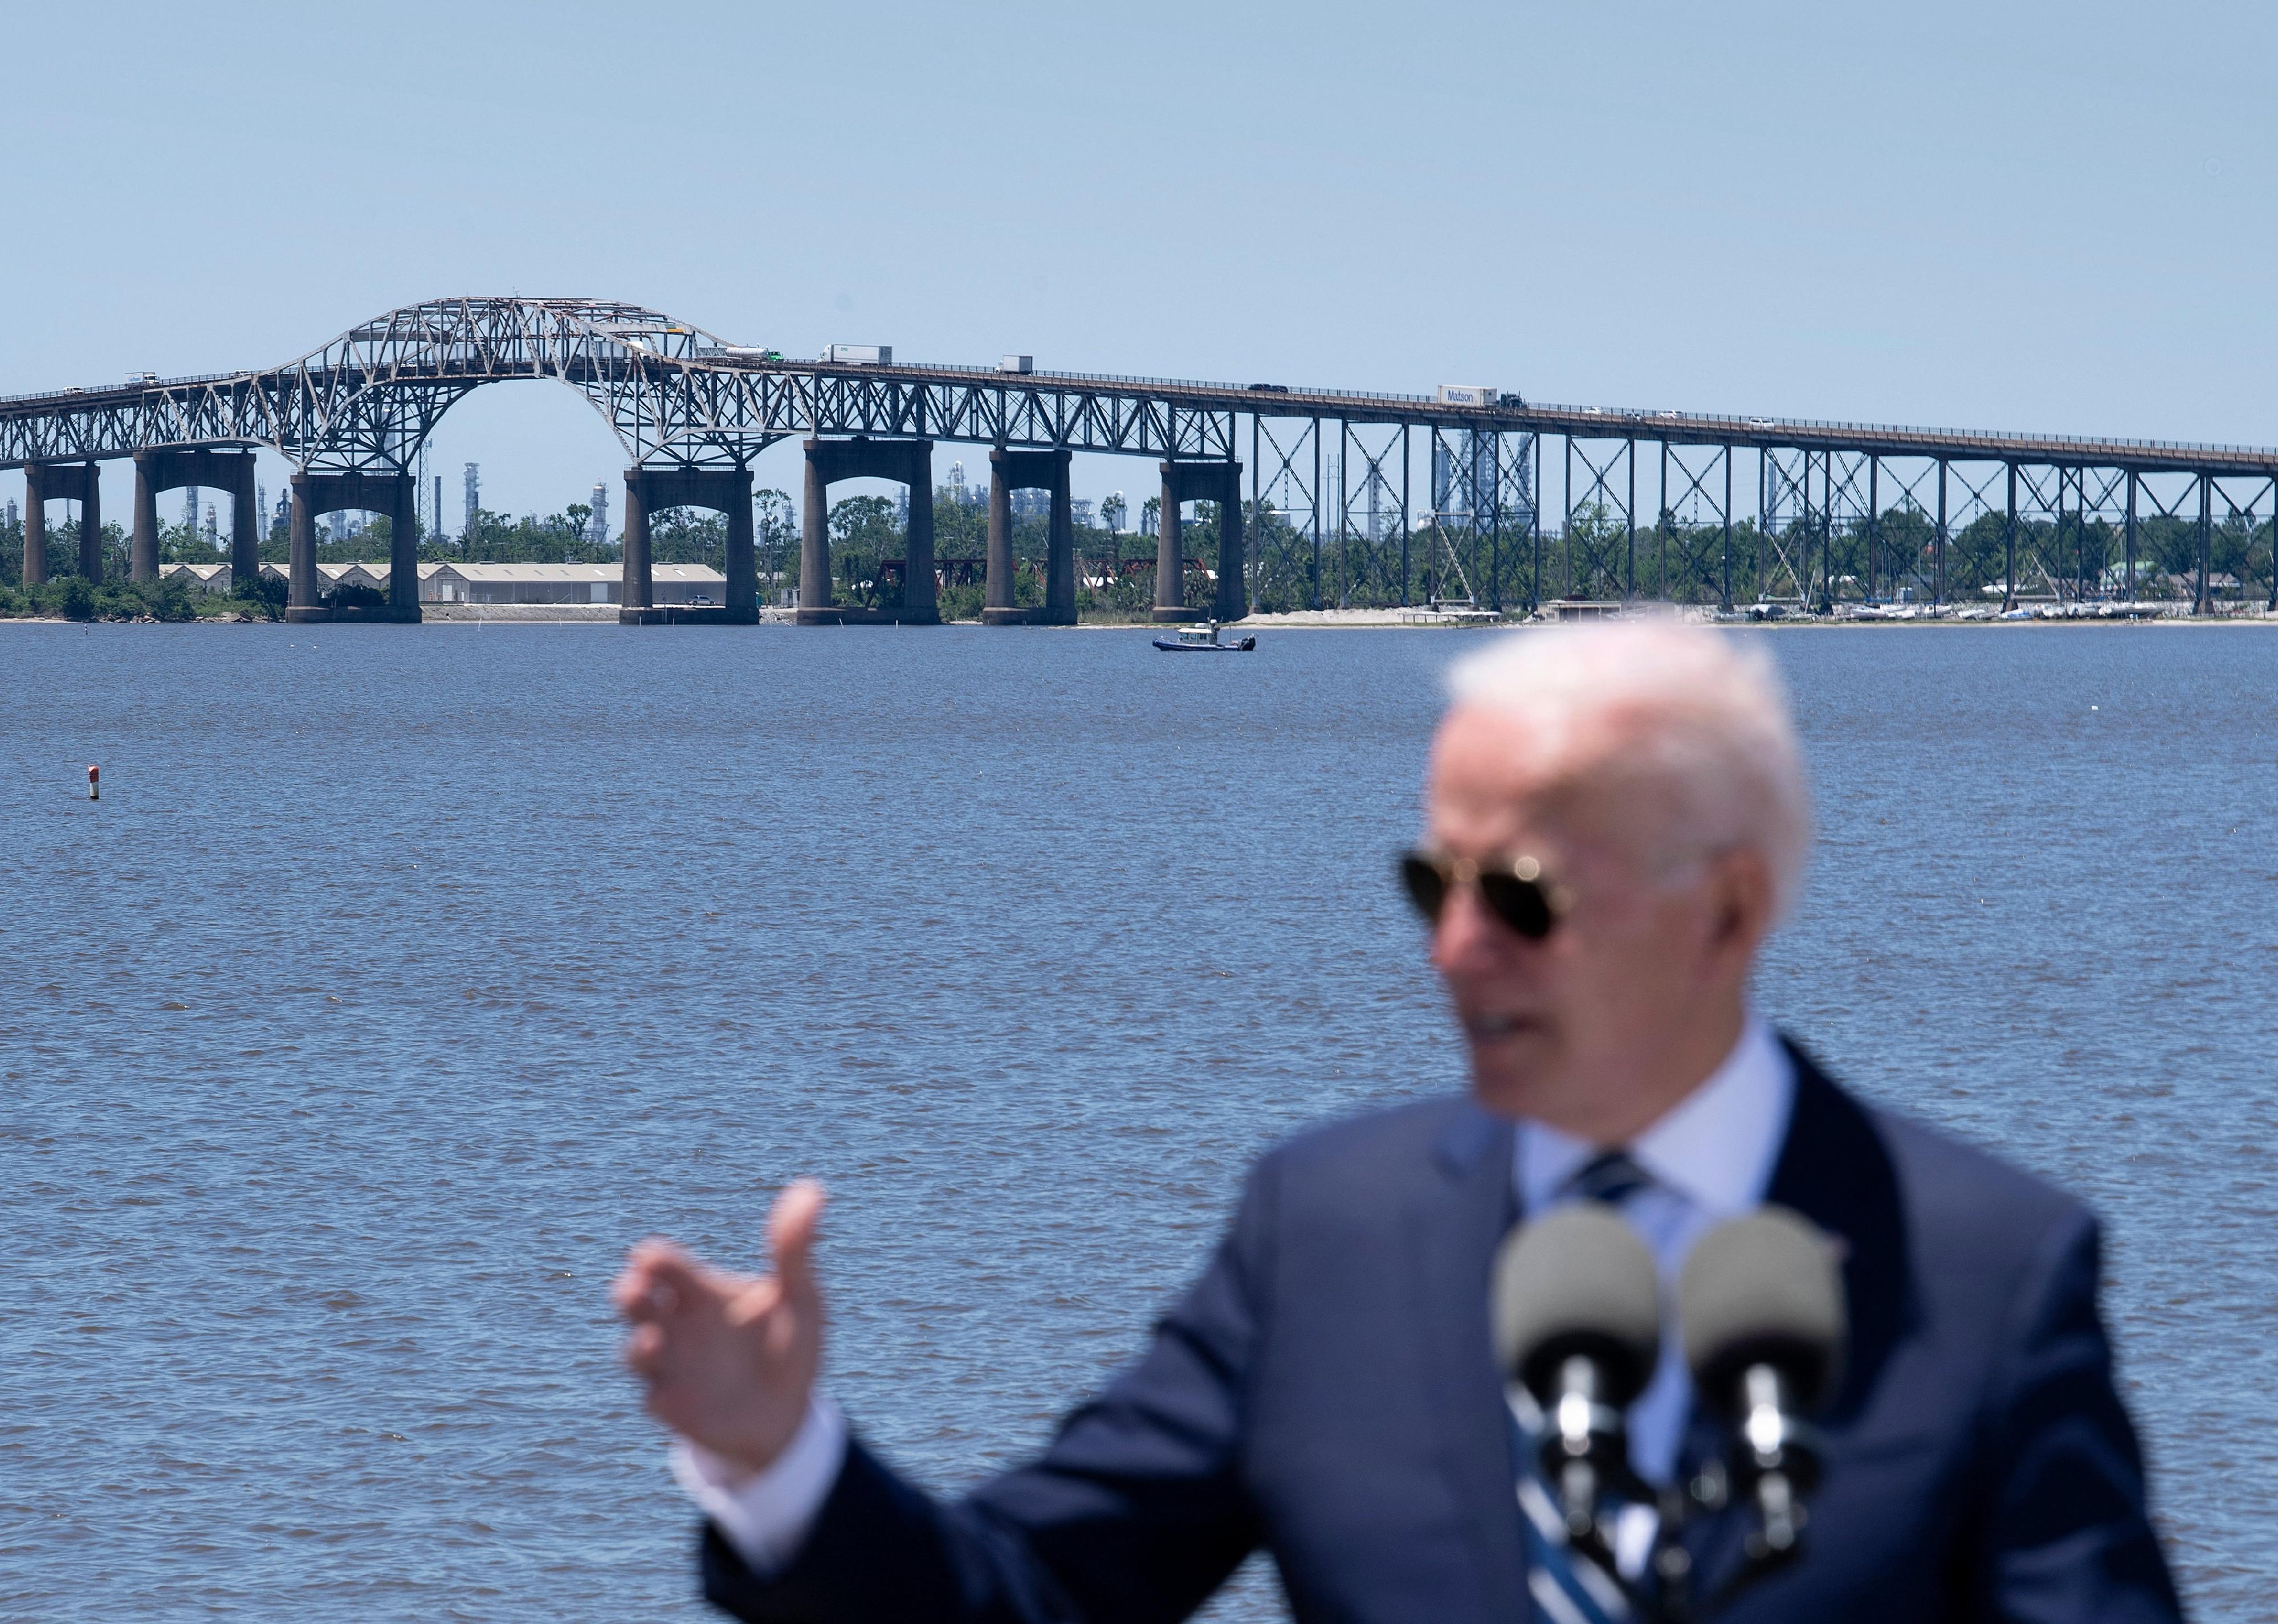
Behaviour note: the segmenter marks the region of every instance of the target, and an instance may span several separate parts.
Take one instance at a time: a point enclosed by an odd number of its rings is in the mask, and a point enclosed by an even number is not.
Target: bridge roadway
[[[1591,512],[1626,535],[1628,566],[1600,539],[1581,572],[1590,583],[1635,592],[1640,446],[1659,458],[1662,524],[1682,500],[1694,518],[1686,533],[1731,532],[1733,455],[1755,454],[1759,523],[1803,525],[1800,560],[1781,557],[1796,596],[1833,591],[1833,530],[1846,523],[1871,532],[1882,515],[1881,477],[1927,513],[1926,477],[1935,469],[1941,575],[1950,477],[1962,485],[1964,511],[2001,511],[2012,535],[2041,517],[2126,520],[2131,575],[2140,495],[2158,517],[2198,517],[2203,543],[2218,499],[2251,524],[2278,507],[2278,449],[1541,404],[1503,393],[1487,405],[1359,391],[916,364],[806,362],[739,346],[642,307],[586,300],[456,298],[393,310],[282,368],[0,397],[0,466],[27,469],[26,581],[45,578],[45,500],[82,499],[81,568],[100,568],[89,464],[131,457],[137,469],[133,576],[156,576],[155,494],[180,484],[216,485],[240,492],[233,560],[248,576],[256,569],[249,451],[266,446],[293,463],[292,614],[315,619],[314,519],[347,507],[390,513],[396,541],[395,613],[417,619],[413,468],[419,446],[455,400],[483,384],[545,377],[580,391],[608,421],[627,452],[625,618],[692,618],[652,604],[647,515],[663,506],[712,506],[728,515],[728,605],[710,618],[755,619],[750,460],[794,434],[806,438],[802,622],[860,618],[832,598],[825,519],[829,483],[878,477],[929,487],[934,440],[988,445],[993,465],[986,620],[1072,621],[1075,603],[1066,460],[1075,451],[1156,457],[1163,482],[1156,616],[1201,618],[1183,599],[1181,501],[1221,503],[1214,614],[1237,619],[1249,606],[1241,480],[1243,420],[1250,427],[1250,520],[1270,513],[1274,543],[1311,538],[1316,602],[1323,530],[1351,539],[1355,478],[1398,511],[1401,601],[1410,585],[1404,539],[1414,528],[1433,532],[1432,591],[1484,574],[1482,546],[1495,550],[1489,596],[1500,607],[1504,545],[1535,555],[1526,598],[1540,596],[1542,442],[1563,441],[1570,560],[1577,511]],[[1008,492],[1024,485],[1048,490],[1052,515],[1043,609],[1013,607]],[[936,620],[929,515],[913,503],[901,605],[871,618]],[[1412,510],[1408,469],[1413,436],[1428,440],[1433,470],[1428,515]],[[1325,490],[1321,464],[1333,433],[1336,491]],[[2006,470],[2006,504],[1988,494]]]

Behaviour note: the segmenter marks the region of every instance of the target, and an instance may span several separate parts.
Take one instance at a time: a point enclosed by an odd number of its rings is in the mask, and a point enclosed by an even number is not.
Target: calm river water
[[[1459,1055],[1387,866],[1411,829],[1439,671],[1468,634],[1280,631],[1241,661],[1164,660],[1128,633],[0,626],[0,1616],[692,1619],[687,1513],[620,1368],[604,1290],[630,1240],[665,1231],[722,1260],[754,1257],[769,1193],[799,1171],[834,1186],[825,1256],[837,1318],[829,1379],[860,1426],[923,1480],[954,1486],[1030,1450],[1196,1267],[1252,1155],[1314,1118],[1460,1085]],[[2257,629],[1875,629],[1764,633],[1792,682],[1813,759],[1825,835],[1804,910],[1772,952],[1762,1002],[1857,1086],[2072,1186],[2110,1220],[2111,1315],[2172,1549],[2201,1617],[2267,1618],[2278,1552],[2273,1057],[2278,1051],[2278,634]],[[1251,1574],[1216,1616],[1273,1617],[1272,1586]]]

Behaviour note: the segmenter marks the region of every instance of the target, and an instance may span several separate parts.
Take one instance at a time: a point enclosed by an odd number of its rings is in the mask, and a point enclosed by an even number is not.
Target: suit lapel
[[[1770,1186],[1767,1201],[1793,1208],[1841,1240],[1847,1327],[1846,1355],[1838,1391],[1825,1417],[1837,1425],[1856,1416],[1915,1310],[1908,1263],[1908,1245],[1896,1169],[1866,1109],[1833,1083],[1797,1044],[1783,1037],[1795,1067],[1797,1084],[1793,1120]]]
[[[1494,1617],[1525,1617],[1523,1546],[1515,1498],[1515,1470],[1499,1377],[1494,1367],[1487,1321],[1489,1276],[1494,1248],[1516,1217],[1511,1126],[1467,1104],[1436,1142],[1432,1173],[1406,1216],[1415,1293],[1412,1319],[1431,1391],[1431,1409],[1440,1430],[1439,1453],[1471,1529]]]

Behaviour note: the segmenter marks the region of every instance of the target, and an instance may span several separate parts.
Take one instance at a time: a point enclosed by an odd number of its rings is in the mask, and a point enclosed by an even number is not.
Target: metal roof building
[[[421,602],[519,605],[622,603],[622,563],[447,563],[423,568],[420,592]],[[725,577],[721,571],[699,564],[657,564],[652,567],[654,601],[659,604],[720,604],[725,601]]]
[[[180,576],[194,589],[227,594],[233,588],[233,569],[229,563],[195,563],[178,562],[162,565],[159,572],[161,580]]]

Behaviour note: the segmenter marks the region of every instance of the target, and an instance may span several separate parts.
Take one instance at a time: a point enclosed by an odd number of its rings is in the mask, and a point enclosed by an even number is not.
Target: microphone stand
[[[1752,1503],[1757,1521],[1743,1542],[1744,1565],[1715,1591],[1705,1610],[1710,1616],[1730,1605],[1742,1591],[1800,1559],[1808,1513],[1803,1497],[1816,1486],[1823,1445],[1817,1430],[1798,1417],[1787,1384],[1775,1367],[1762,1364],[1748,1367],[1742,1382],[1743,1413],[1730,1447],[1730,1465],[1720,1458],[1705,1462],[1691,1482],[1670,1486],[1658,1493],[1659,1522],[1650,1564],[1658,1584],[1649,1597],[1624,1584],[1639,1613],[1660,1624],[1686,1624],[1696,1616],[1693,1559],[1681,1536],[1694,1516],[1722,1514],[1738,1499]]]
[[[1789,1413],[1779,1413],[1777,1430],[1764,1422],[1761,1406],[1754,1407],[1733,1445],[1731,1464],[1712,1458],[1689,1480],[1655,1491],[1624,1469],[1601,1473],[1587,1460],[1570,1456],[1551,1480],[1571,1550],[1598,1570],[1626,1598],[1634,1617],[1647,1624],[1691,1624],[1719,1613],[1751,1586],[1800,1558],[1807,1512],[1802,1498],[1817,1482],[1817,1435]],[[1739,1503],[1749,1505],[1757,1521],[1743,1541],[1743,1565],[1701,1605],[1696,1592],[1697,1572],[1683,1536],[1697,1518],[1723,1515]],[[1647,1560],[1648,1583],[1624,1578],[1617,1563],[1610,1531],[1619,1514],[1605,1515],[1604,1499],[1617,1505],[1654,1503],[1658,1524]],[[1558,1430],[1554,1424],[1546,1441],[1546,1456],[1555,1454]]]
[[[1656,1582],[1648,1606],[1640,1608],[1660,1624],[1689,1624],[1693,1615],[1692,1590],[1693,1567],[1691,1554],[1680,1537],[1691,1513],[1691,1498],[1686,1485],[1673,1484],[1658,1491],[1659,1519],[1649,1565]]]
[[[1786,1378],[1770,1363],[1748,1366],[1742,1377],[1742,1414],[1732,1451],[1738,1491],[1754,1499],[1760,1523],[1745,1543],[1746,1565],[1719,1592],[1720,1605],[1744,1587],[1793,1562],[1801,1553],[1801,1538],[1808,1517],[1803,1497],[1816,1486],[1824,1443],[1816,1429],[1800,1418]]]

